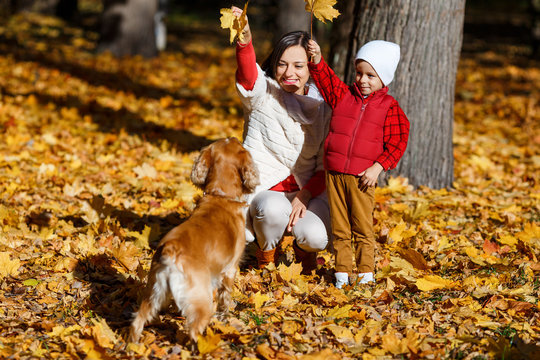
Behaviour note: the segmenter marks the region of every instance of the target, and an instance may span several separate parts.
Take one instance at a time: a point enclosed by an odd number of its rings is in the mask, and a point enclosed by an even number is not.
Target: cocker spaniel
[[[231,292],[239,262],[245,247],[245,210],[246,204],[243,200],[244,195],[252,193],[259,182],[258,172],[251,156],[236,138],[228,138],[216,141],[202,150],[192,169],[191,178],[193,183],[203,189],[204,193],[192,214],[185,222],[174,228],[162,239],[154,255],[146,286],[140,307],[131,325],[129,341],[135,342],[139,340],[145,324],[153,318],[172,298],[185,318],[191,339],[196,343],[198,335],[203,333],[215,310],[225,311],[232,305]]]

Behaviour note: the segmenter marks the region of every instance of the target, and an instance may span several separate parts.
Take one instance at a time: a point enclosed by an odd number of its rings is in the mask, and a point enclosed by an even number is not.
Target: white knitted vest
[[[293,174],[300,188],[304,186],[316,171],[324,169],[323,164],[324,142],[326,136],[331,115],[331,109],[324,101],[314,84],[308,83],[309,88],[308,95],[303,96],[285,92],[276,81],[265,76],[261,68],[257,64],[258,76],[253,89],[249,91],[237,82],[237,90],[244,106],[244,146],[251,154],[258,167],[260,175],[260,184],[250,198],[251,199],[260,191],[268,189]]]

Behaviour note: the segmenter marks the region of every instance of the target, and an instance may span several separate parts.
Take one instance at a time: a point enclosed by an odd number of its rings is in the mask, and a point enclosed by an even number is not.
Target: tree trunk
[[[340,13],[339,17],[334,22],[332,30],[330,34],[330,44],[329,57],[326,61],[331,65],[333,70],[341,79],[345,79],[345,73],[354,65],[350,62],[352,47],[349,43],[355,37],[351,36],[356,31],[353,28],[353,23],[355,11],[355,6],[359,6],[359,2],[352,0],[344,0],[337,3],[336,8]]]
[[[306,12],[305,7],[305,2],[297,0],[278,0],[277,29],[274,36],[276,41],[280,39],[282,35],[291,31],[301,30],[309,32],[310,30],[310,18],[309,13]]]
[[[380,39],[398,43],[401,48],[401,59],[393,81],[389,86],[390,92],[397,100],[409,119],[411,126],[407,150],[395,170],[390,171],[390,175],[407,177],[410,183],[416,186],[423,185],[433,188],[451,187],[453,180],[453,114],[456,72],[462,43],[465,0],[426,1],[422,0],[348,0],[355,3],[351,24],[336,22],[334,31],[345,31],[339,26],[348,26],[349,32],[347,52],[340,50],[333,54],[346,53],[349,59],[342,59],[334,55],[330,57],[331,66],[335,66],[334,61],[346,62],[344,78],[347,83],[353,83],[355,74],[354,59],[357,51],[365,43],[371,40]]]
[[[531,39],[532,45],[531,43],[532,49],[532,58],[534,59],[540,57],[540,0],[530,0],[529,2],[531,17],[531,35],[532,41]]]
[[[75,17],[77,13],[78,9],[78,0],[59,0],[58,4],[56,8],[56,15],[61,18],[67,20],[73,20]]]
[[[157,55],[154,18],[156,14],[158,6],[158,0],[104,0],[104,9],[101,20],[100,39],[98,46],[98,52],[109,51],[114,55],[119,57],[123,56],[140,55],[149,58]]]

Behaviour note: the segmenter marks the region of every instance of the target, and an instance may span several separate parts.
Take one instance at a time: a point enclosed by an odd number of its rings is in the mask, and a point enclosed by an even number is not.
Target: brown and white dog
[[[154,317],[163,306],[168,305],[171,296],[185,318],[191,339],[197,342],[197,336],[203,333],[215,309],[213,295],[216,290],[218,311],[226,311],[232,302],[230,294],[240,259],[245,247],[245,211],[246,203],[242,200],[244,195],[252,192],[259,183],[258,172],[250,155],[236,138],[228,138],[216,141],[202,150],[192,169],[191,178],[192,182],[203,189],[204,193],[192,214],[185,222],[171,230],[161,241],[153,258],[148,280],[139,311],[135,315],[130,331],[130,341],[137,342],[141,336],[144,325]]]

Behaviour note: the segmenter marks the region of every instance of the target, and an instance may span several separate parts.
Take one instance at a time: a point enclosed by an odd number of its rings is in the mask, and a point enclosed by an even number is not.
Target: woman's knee
[[[292,209],[289,201],[280,193],[272,191],[263,191],[254,198],[250,206],[250,216],[254,222],[258,222],[262,221],[270,223],[287,223]]]
[[[328,233],[324,224],[317,216],[312,213],[308,212],[305,217],[294,226],[292,232],[298,246],[303,250],[309,252],[315,252],[324,250],[328,244]]]

